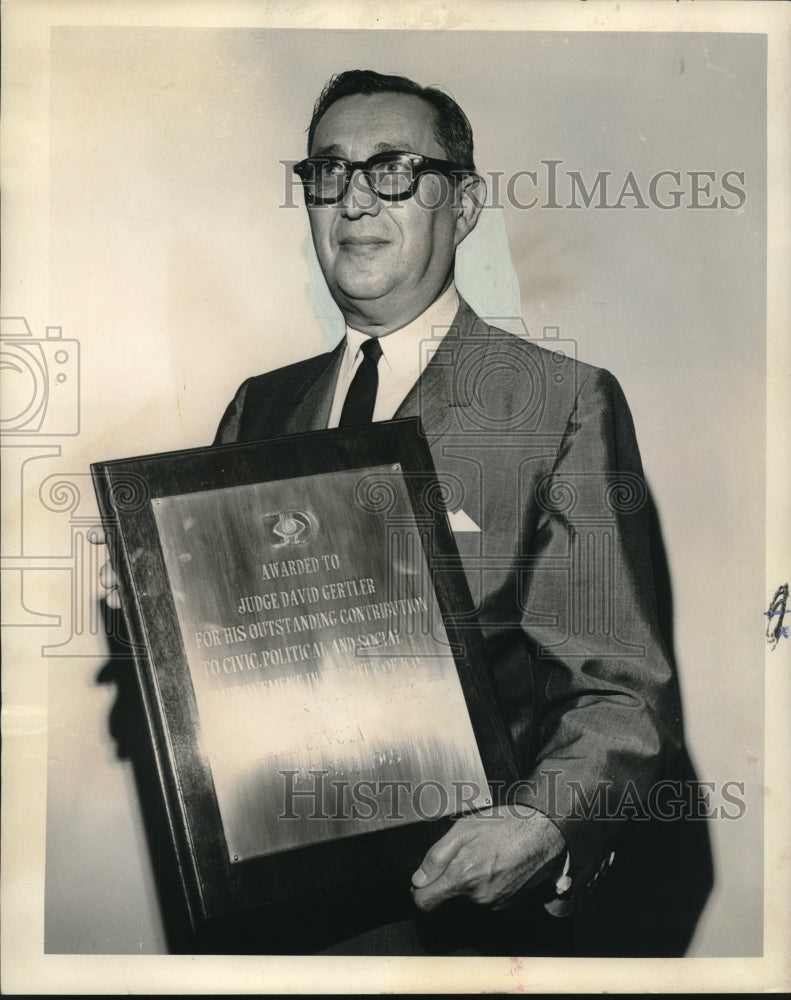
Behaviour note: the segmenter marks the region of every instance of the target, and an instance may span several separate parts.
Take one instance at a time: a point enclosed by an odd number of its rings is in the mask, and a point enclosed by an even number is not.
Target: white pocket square
[[[450,525],[454,533],[467,532],[475,532],[480,533],[481,529],[462,509],[448,513]]]

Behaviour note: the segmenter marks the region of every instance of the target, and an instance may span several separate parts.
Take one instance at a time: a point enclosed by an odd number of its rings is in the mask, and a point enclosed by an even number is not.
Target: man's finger
[[[115,610],[119,610],[121,606],[120,599],[120,595],[117,588],[117,578],[109,559],[100,568],[98,576],[100,585],[106,589],[105,599],[107,606]]]
[[[412,885],[416,888],[422,888],[431,884],[441,877],[449,864],[456,855],[464,839],[457,830],[458,824],[455,824],[446,834],[429,849],[419,867],[412,876]]]
[[[457,883],[448,876],[447,872],[443,872],[441,876],[424,888],[415,887],[415,880],[413,876],[412,896],[416,906],[423,911],[428,911],[432,910],[453,897],[459,895]]]
[[[113,588],[107,592],[105,599],[106,605],[111,609],[117,611],[121,609],[121,601],[119,592],[117,588]]]
[[[114,585],[114,580],[111,579],[112,575],[112,567],[110,561],[106,560],[99,569],[99,581],[102,586],[106,588]]]
[[[106,544],[106,538],[104,530],[99,526],[93,526],[88,531],[86,535],[87,538],[90,543],[96,545],[102,545]]]

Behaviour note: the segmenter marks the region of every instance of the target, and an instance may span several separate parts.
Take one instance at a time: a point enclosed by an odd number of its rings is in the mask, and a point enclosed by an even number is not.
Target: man
[[[303,182],[313,243],[328,286],[347,323],[346,338],[334,351],[245,381],[224,414],[215,443],[224,444],[403,416],[420,415],[440,481],[457,484],[450,515],[483,628],[486,651],[524,782],[517,796],[522,810],[498,808],[482,818],[462,818],[429,851],[412,877],[411,902],[404,891],[359,902],[329,903],[298,919],[300,951],[538,954],[564,950],[560,921],[543,909],[567,910],[590,891],[611,862],[622,822],[615,813],[626,789],[643,798],[659,775],[666,751],[679,744],[680,713],[672,673],[656,624],[641,467],[629,411],[617,384],[609,373],[556,356],[482,322],[459,296],[454,285],[454,251],[476,225],[486,190],[475,170],[471,126],[450,97],[399,78],[352,70],[331,80],[317,102],[308,134],[308,158],[295,167]],[[608,804],[594,818],[580,814],[606,788]],[[283,937],[270,937],[268,951],[286,951]],[[437,345],[430,360],[425,344]]]
[[[308,136],[309,158],[296,167],[304,183],[311,231],[321,270],[347,324],[347,338],[331,353],[250,380],[241,387],[221,422],[217,444],[338,426],[358,374],[373,366],[378,380],[373,420],[420,414],[440,479],[450,473],[466,487],[459,509],[479,530],[477,557],[487,568],[469,573],[501,698],[524,777],[536,785],[521,798],[535,809],[529,817],[505,810],[491,821],[461,820],[427,855],[411,881],[414,903],[425,912],[459,895],[496,911],[524,889],[550,882],[581,894],[614,847],[617,822],[571,820],[570,786],[594,796],[601,781],[632,782],[643,795],[658,774],[663,751],[678,738],[678,700],[655,622],[644,508],[631,513],[606,509],[606,489],[617,482],[642,489],[640,463],[628,409],[612,376],[584,366],[554,382],[550,356],[482,323],[456,293],[453,281],[455,249],[476,225],[484,195],[482,180],[474,172],[472,131],[461,109],[442,92],[371,72],[351,71],[332,79],[317,102]],[[551,569],[579,551],[573,512],[551,503],[552,490],[570,486],[578,491],[581,522],[603,510],[612,544],[613,592],[605,595],[582,556],[568,587],[564,568]],[[615,634],[599,631],[558,644],[557,618],[590,601],[605,615],[608,596],[614,600]],[[441,328],[448,328],[434,362],[426,363],[424,345]],[[531,425],[525,411],[533,392],[542,396],[540,419]],[[481,419],[464,422],[463,411],[475,409]],[[380,360],[372,363],[365,354],[366,341]],[[559,880],[569,851],[568,875]]]

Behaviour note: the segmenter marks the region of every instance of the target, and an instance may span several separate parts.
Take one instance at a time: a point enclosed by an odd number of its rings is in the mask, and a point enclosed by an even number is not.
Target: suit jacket
[[[524,782],[515,797],[545,812],[560,828],[570,852],[574,896],[589,892],[607,866],[624,818],[662,773],[664,754],[680,745],[680,709],[673,671],[657,625],[648,531],[648,498],[629,408],[613,375],[487,325],[462,300],[455,320],[395,417],[419,415],[458,530],[456,537],[484,635],[485,648]],[[241,386],[222,419],[215,444],[271,438],[326,427],[343,352],[343,341],[334,351],[249,379]]]

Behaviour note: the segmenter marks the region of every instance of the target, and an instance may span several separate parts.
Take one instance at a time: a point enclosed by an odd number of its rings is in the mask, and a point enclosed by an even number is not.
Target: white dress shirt
[[[455,317],[459,303],[455,286],[452,282],[448,289],[419,316],[406,326],[378,338],[383,353],[378,363],[378,386],[373,421],[391,420],[396,411],[422,373],[443,336]],[[360,345],[370,336],[347,326],[345,350],[335,391],[328,427],[333,428],[338,426],[343,406],[350,384],[363,357]]]

